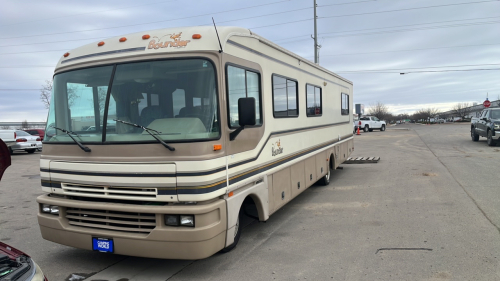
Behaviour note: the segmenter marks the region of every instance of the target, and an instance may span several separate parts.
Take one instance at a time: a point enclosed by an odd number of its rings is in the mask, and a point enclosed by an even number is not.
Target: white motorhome
[[[331,172],[347,159],[353,150],[352,115],[353,86],[351,82],[282,48],[244,28],[232,27],[218,27],[218,36],[214,27],[184,27],[141,32],[93,43],[70,51],[62,56],[55,69],[54,88],[40,163],[42,189],[47,193],[37,198],[39,206],[38,220],[43,238],[58,243],[84,249],[143,257],[182,259],[198,259],[207,257],[221,250],[228,251],[237,244],[241,231],[239,220],[245,214],[254,214],[262,222],[293,198],[318,181],[328,185]]]

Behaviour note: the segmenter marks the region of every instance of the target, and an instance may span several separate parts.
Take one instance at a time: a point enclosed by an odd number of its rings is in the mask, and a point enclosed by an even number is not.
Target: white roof
[[[69,51],[67,57],[62,56],[55,69],[62,67],[80,63],[120,57],[159,53],[170,53],[190,51],[218,51],[220,48],[215,29],[213,26],[197,26],[193,27],[185,27],[169,28],[140,32],[114,37],[89,44],[83,46]],[[222,26],[217,29],[223,49],[225,43],[230,36],[238,34],[247,36],[251,35],[250,30],[244,28]],[[200,39],[193,39],[194,34],[202,35]],[[103,46],[98,46],[98,42],[104,42]],[[120,42],[120,38],[126,38],[124,42]]]

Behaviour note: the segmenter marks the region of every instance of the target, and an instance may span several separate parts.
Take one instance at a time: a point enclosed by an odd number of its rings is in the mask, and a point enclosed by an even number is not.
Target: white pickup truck
[[[1,131],[0,129],[0,137],[8,147],[16,143],[16,135],[15,130],[6,129],[2,129]]]
[[[363,130],[365,132],[370,131],[371,133],[374,129],[378,129],[381,131],[385,131],[386,127],[386,122],[380,120],[376,117],[372,116],[364,116],[359,118],[359,128]]]

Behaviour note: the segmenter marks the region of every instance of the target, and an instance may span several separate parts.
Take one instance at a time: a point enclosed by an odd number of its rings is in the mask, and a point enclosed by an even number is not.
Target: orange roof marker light
[[[217,144],[213,145],[213,150],[216,151],[221,150],[222,149],[222,145],[220,144]]]
[[[104,45],[105,43],[106,42],[102,41],[97,44],[99,47]]]
[[[124,42],[128,39],[125,37],[123,37],[119,39],[119,42]]]
[[[143,35],[142,38],[144,40],[146,40],[150,38],[150,35],[146,34],[147,35]]]
[[[62,56],[67,57],[71,54],[68,52],[66,53]]]
[[[232,190],[230,193],[229,191],[228,197],[232,197],[234,194],[234,193]]]
[[[192,39],[201,39],[202,35],[201,37],[201,34],[193,34],[192,37]]]

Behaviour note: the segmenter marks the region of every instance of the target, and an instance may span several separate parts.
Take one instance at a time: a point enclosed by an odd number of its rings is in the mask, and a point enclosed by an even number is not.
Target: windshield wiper
[[[169,145],[159,138],[154,134],[151,132],[155,132],[157,134],[162,134],[162,132],[136,124],[132,123],[117,119],[112,119],[115,121],[128,125],[143,129],[144,130],[149,134],[152,136],[164,146],[171,151],[175,151],[175,148]]]
[[[75,139],[71,134],[78,136],[80,136],[79,135],[71,131],[60,128],[53,126],[49,126],[55,129],[59,130],[67,134],[80,148],[86,152],[91,152],[91,149],[85,146]]]

